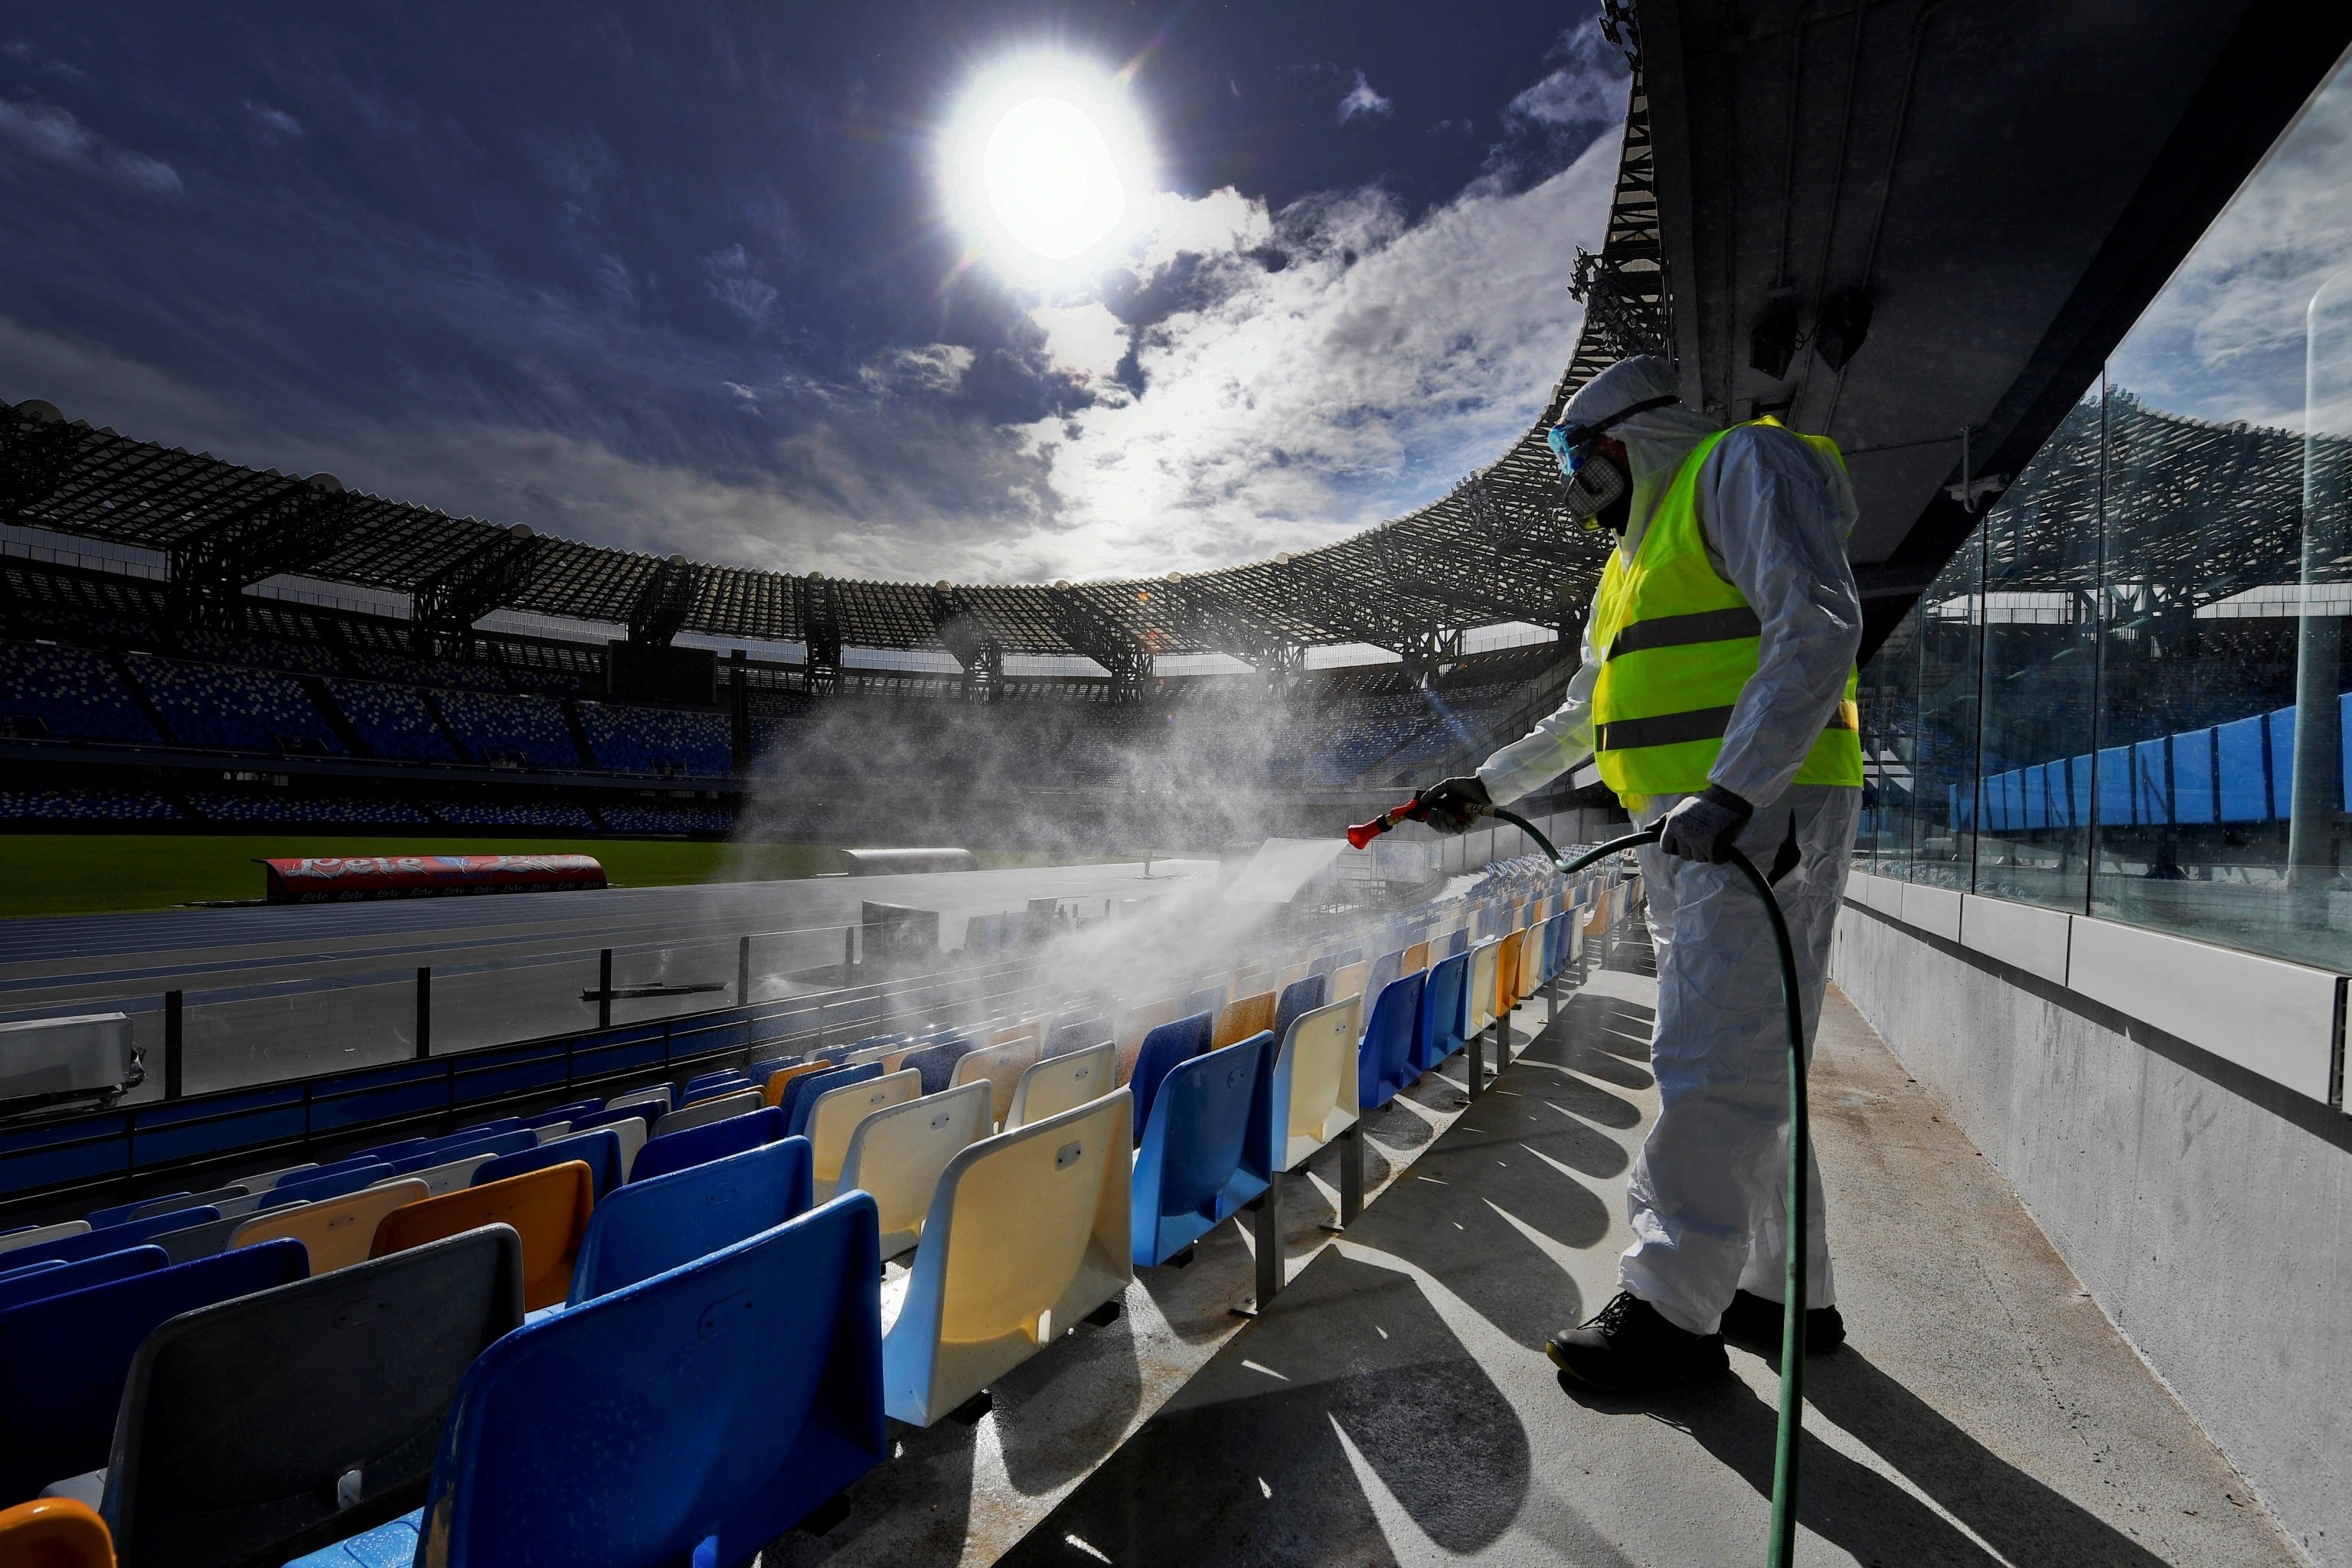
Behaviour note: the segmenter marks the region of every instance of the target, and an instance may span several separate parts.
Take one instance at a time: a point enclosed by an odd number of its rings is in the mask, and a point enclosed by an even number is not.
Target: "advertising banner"
[[[604,888],[607,879],[598,859],[583,854],[550,855],[445,855],[258,859],[265,869],[267,902],[289,903]]]

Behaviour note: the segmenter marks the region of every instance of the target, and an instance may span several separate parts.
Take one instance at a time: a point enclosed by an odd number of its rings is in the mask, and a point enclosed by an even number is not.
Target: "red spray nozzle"
[[[1366,822],[1352,826],[1347,830],[1346,838],[1351,847],[1360,850],[1368,847],[1373,839],[1384,834],[1404,820],[1420,820],[1426,815],[1417,793],[1413,799],[1391,809]]]

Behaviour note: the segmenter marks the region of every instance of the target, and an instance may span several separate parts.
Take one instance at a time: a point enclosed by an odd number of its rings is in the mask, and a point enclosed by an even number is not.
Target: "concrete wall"
[[[2352,1565],[2352,1125],[2339,1110],[2047,979],[1850,900],[1836,931],[1832,975],[1916,1078],[1938,1094],[1985,1156],[1994,1162],[2087,1289],[2290,1531],[2318,1562]]]

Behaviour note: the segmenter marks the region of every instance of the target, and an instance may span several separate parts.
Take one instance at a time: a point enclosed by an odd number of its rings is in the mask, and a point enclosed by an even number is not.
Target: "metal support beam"
[[[932,624],[940,642],[963,667],[963,694],[969,700],[992,701],[1001,691],[1003,677],[1003,647],[982,619],[962,602],[961,595],[953,586],[943,584],[930,591],[929,602]]]
[[[672,554],[656,567],[637,592],[627,616],[628,641],[651,646],[667,646],[681,629],[693,607],[700,570],[688,563],[682,554]]]
[[[230,621],[236,617],[237,599],[245,587],[280,573],[298,570],[327,554],[341,539],[354,500],[333,476],[321,473],[231,511],[170,542],[167,554],[173,611],[183,619]]]
[[[837,689],[842,668],[842,638],[833,584],[819,573],[813,572],[793,582],[796,618],[802,631],[806,651],[803,682],[805,689],[813,694],[830,695]]]
[[[419,655],[431,658],[446,648],[462,653],[471,639],[473,624],[520,595],[529,584],[546,541],[535,536],[528,525],[517,524],[426,577],[414,592],[412,639]]]
[[[0,410],[0,518],[11,519],[31,512],[63,485],[72,471],[76,443],[76,428],[65,422],[59,410],[45,401],[29,400]]]
[[[1147,696],[1155,668],[1150,648],[1128,629],[1097,610],[1081,595],[1061,584],[1046,596],[1045,610],[1056,631],[1075,651],[1102,666],[1111,678],[1113,700],[1125,703],[1139,702]]]

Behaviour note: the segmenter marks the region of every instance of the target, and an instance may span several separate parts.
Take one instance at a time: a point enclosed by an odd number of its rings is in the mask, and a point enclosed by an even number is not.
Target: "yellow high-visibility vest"
[[[1719,574],[1708,558],[1695,503],[1696,477],[1726,429],[1702,439],[1674,475],[1630,563],[1622,549],[1612,551],[1593,602],[1592,643],[1601,665],[1592,694],[1598,772],[1631,811],[1640,813],[1649,796],[1705,789],[1741,690],[1759,669],[1760,618],[1738,588]],[[1856,700],[1858,673],[1850,669],[1841,700],[1795,775],[1795,784],[1860,786],[1864,781]],[[1844,462],[1834,443],[1823,436],[1800,437],[1843,470]]]

